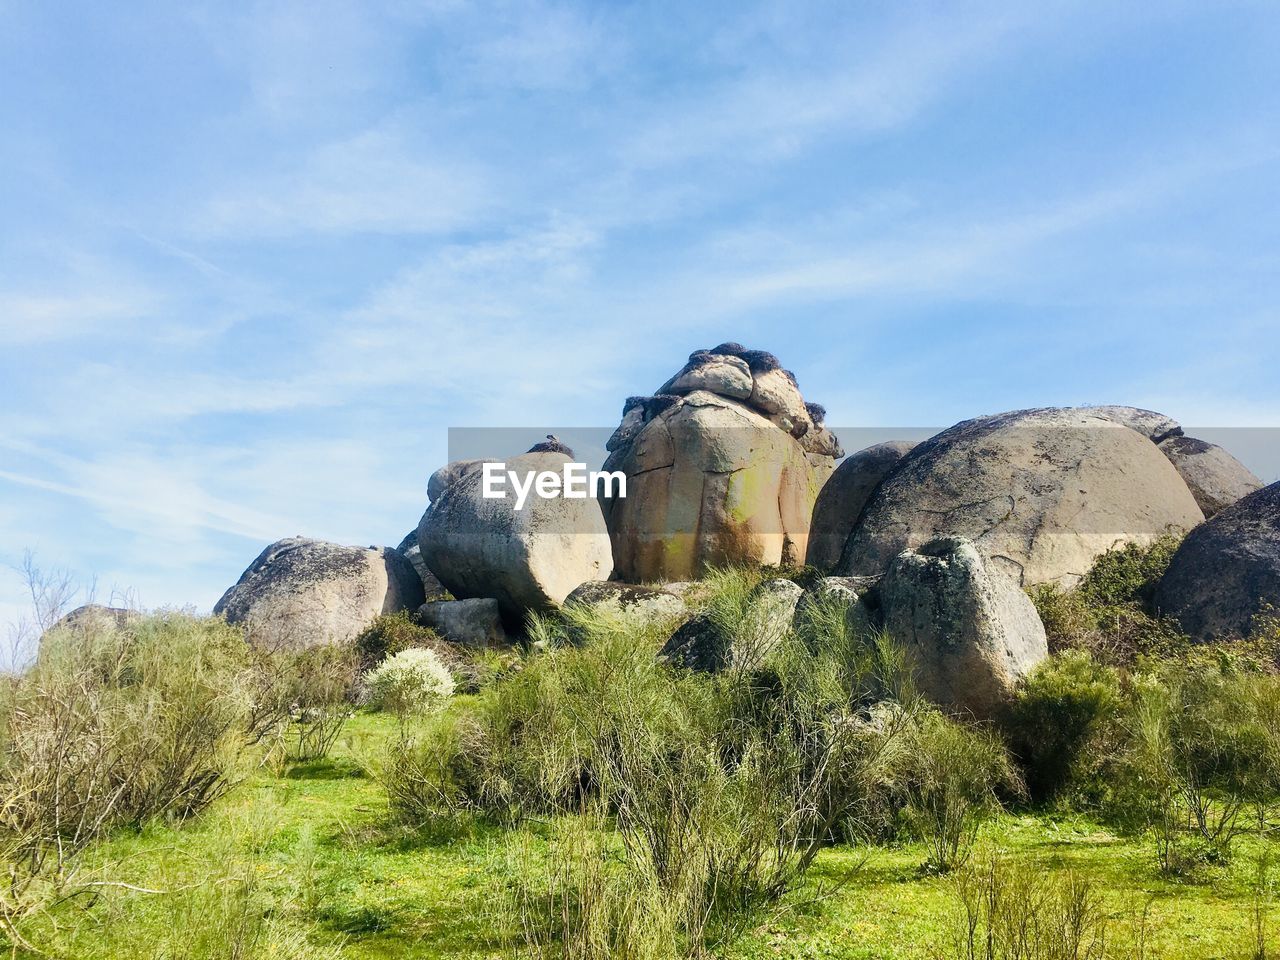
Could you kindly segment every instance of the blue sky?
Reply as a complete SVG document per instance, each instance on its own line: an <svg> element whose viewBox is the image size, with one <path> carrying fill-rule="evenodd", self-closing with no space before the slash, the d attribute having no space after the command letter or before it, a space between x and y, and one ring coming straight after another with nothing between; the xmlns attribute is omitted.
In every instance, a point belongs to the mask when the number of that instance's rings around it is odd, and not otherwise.
<svg viewBox="0 0 1280 960"><path fill-rule="evenodd" d="M113 4L0 2L0 565L17 564L24 550L146 604L210 605L267 541L298 533L353 543L396 543L425 507L425 477L446 458L447 427L616 423L625 396L654 390L694 349L731 338L777 352L837 425L933 425L1020 406L1108 402L1151 406L1192 425L1280 426L1280 14L1273 3L727 4L371 2ZM21 580L0 566L0 622L20 612Z"/></svg>

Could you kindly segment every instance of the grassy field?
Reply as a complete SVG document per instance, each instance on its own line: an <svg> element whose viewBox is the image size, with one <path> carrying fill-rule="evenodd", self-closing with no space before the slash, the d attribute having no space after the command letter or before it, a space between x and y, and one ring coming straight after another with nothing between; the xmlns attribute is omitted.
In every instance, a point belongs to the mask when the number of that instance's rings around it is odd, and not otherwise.
<svg viewBox="0 0 1280 960"><path fill-rule="evenodd" d="M386 715L360 714L352 719L329 759L272 772L261 771L191 823L116 836L91 851L85 875L114 885L95 887L96 895L62 905L49 916L45 942L57 944L55 955L87 960L106 958L312 957L330 955L354 960L520 956L522 938L501 919L516 870L538 862L545 871L559 825L539 822L513 832L482 826L463 836L427 837L390 824L380 785L364 774L361 759L375 757L396 727ZM1257 846L1244 842L1230 867L1206 867L1192 878L1174 882L1160 877L1148 842L1121 837L1084 818L1005 814L983 827L979 849L1005 851L1047 873L1075 870L1098 884L1113 920L1108 935L1108 956L1133 956L1140 940L1147 958L1251 957ZM957 956L951 942L959 911L954 879L922 874L923 849L905 845L864 849L834 848L821 853L804 886L721 955L734 958L932 958ZM253 949L227 947L229 932Z"/></svg>

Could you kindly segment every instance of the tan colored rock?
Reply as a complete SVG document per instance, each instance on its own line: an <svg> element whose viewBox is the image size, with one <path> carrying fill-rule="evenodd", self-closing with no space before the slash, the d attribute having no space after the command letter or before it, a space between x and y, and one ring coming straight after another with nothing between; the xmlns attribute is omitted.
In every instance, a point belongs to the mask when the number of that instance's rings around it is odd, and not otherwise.
<svg viewBox="0 0 1280 960"><path fill-rule="evenodd" d="M699 352L692 355L688 364L677 374L656 391L658 395L683 395L699 390L706 390L727 397L744 400L752 396L753 384L751 370L745 361L736 356Z"/></svg>
<svg viewBox="0 0 1280 960"><path fill-rule="evenodd" d="M1186 436L1176 436L1160 442L1159 448L1174 466L1189 488L1206 517L1212 517L1223 509L1262 487L1261 481L1233 456L1220 446Z"/></svg>
<svg viewBox="0 0 1280 960"><path fill-rule="evenodd" d="M922 443L884 480L858 520L836 572L869 575L881 573L901 553L942 537L968 538L992 565L1023 585L1051 582L1069 586L1079 580L1101 552L1129 542L1146 543L1163 534L1190 530L1204 518L1184 480L1150 439L1137 431L1083 408L1018 411L966 421Z"/></svg>
<svg viewBox="0 0 1280 960"><path fill-rule="evenodd" d="M531 492L521 510L515 510L516 497L507 483L504 498L487 498L482 495L483 471L473 471L456 480L424 513L417 532L423 560L440 581L458 600L486 596L497 600L508 623L520 626L527 612L555 609L581 582L609 579L613 566L609 536L599 502L593 498L541 497ZM560 472L571 457L559 452L534 452L508 459L503 468L525 477L531 472Z"/></svg>
<svg viewBox="0 0 1280 960"><path fill-rule="evenodd" d="M618 575L629 582L658 582L696 578L708 567L735 563L770 564L799 562L804 555L813 500L816 495L814 471L797 441L760 414L738 402L702 390L675 401L646 423L631 444L614 451L605 467L628 475L628 496L608 504L608 518Z"/></svg>
<svg viewBox="0 0 1280 960"><path fill-rule="evenodd" d="M754 374L752 392L747 401L749 405L762 413L786 432L797 438L804 437L814 426L803 397L791 374L781 369L771 369Z"/></svg>
<svg viewBox="0 0 1280 960"><path fill-rule="evenodd" d="M229 623L244 625L247 640L258 649L301 649L319 645L348 643L379 615L417 608L423 601L422 583L410 562L395 549L350 547L296 536L268 546L214 606L214 615L224 615Z"/></svg>
<svg viewBox="0 0 1280 960"><path fill-rule="evenodd" d="M899 462L917 444L905 441L892 441L873 445L851 455L839 464L821 489L814 508L805 563L829 572L838 565L851 532L863 509L883 480Z"/></svg>

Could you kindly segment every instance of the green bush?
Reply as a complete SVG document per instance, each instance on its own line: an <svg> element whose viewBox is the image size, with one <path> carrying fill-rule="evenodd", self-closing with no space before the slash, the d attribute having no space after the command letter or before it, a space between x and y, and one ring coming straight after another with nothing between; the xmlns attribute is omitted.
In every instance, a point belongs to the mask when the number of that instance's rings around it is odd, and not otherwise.
<svg viewBox="0 0 1280 960"><path fill-rule="evenodd" d="M1075 588L1067 591L1053 584L1039 584L1028 591L1045 626L1051 652L1084 648L1100 663L1130 667L1145 655L1175 656L1189 648L1190 642L1173 621L1155 615L1150 600L1178 545L1178 538L1166 535L1147 545L1129 544L1103 554Z"/></svg>
<svg viewBox="0 0 1280 960"><path fill-rule="evenodd" d="M1266 821L1268 806L1280 792L1280 677L1270 674L1227 671L1203 664L1163 664L1135 678L1124 718L1125 741L1111 773L1115 786L1108 809L1120 823L1141 829L1153 836L1160 868L1167 872L1181 872L1200 860L1227 860L1236 837Z"/></svg>
<svg viewBox="0 0 1280 960"><path fill-rule="evenodd" d="M958 906L954 929L951 955L960 960L1098 960L1109 956L1107 938L1109 919L1107 906L1091 881L1077 874L1053 875L1027 864L989 857L958 874L956 886Z"/></svg>
<svg viewBox="0 0 1280 960"><path fill-rule="evenodd" d="M415 622L408 610L379 616L355 638L354 644L359 656L359 668L362 673L375 668L385 660L407 649L420 648L432 648L445 642L434 631Z"/></svg>
<svg viewBox="0 0 1280 960"><path fill-rule="evenodd" d="M1021 760L1031 798L1039 800L1053 799L1072 785L1085 793L1092 791L1091 778L1101 763L1100 748L1114 728L1122 706L1121 677L1115 668L1097 665L1087 652L1078 650L1061 653L1038 666L1020 688L1003 721L1015 754Z"/></svg>
<svg viewBox="0 0 1280 960"><path fill-rule="evenodd" d="M835 610L820 610L798 635L785 630L759 669L716 676L663 666L654 659L666 628L590 607L554 619L534 618L529 631L545 650L481 695L471 719L442 721L389 757L382 774L395 809L426 824L479 814L500 819L570 815L587 823L610 822L617 830L620 885L606 889L649 891L669 923L661 937L647 921L632 928L632 920L656 916L637 902L598 897L550 917L526 915L552 909L544 897L524 898L521 927L542 936L551 920L561 943L608 945L612 955L644 955L644 943L676 941L680 952L698 953L709 943L733 938L750 918L795 885L821 848L864 819L901 760L915 707L875 702L884 650L876 644L855 646ZM751 629L750 577L733 573L710 586L705 602L728 630ZM576 878L597 877L599 848L587 843L562 892L577 897L584 891ZM627 943L602 938L612 923L632 932Z"/></svg>
<svg viewBox="0 0 1280 960"><path fill-rule="evenodd" d="M916 836L928 849L927 867L942 873L965 864L981 824L1000 810L1000 791L1021 791L1021 782L1003 743L993 732L956 721L936 712L927 712L916 722L907 751L908 761L904 772L908 820Z"/></svg>
<svg viewBox="0 0 1280 960"><path fill-rule="evenodd" d="M86 845L116 827L162 817L181 819L199 812L231 788L241 769L255 689L249 656L240 633L219 620L168 614L137 619L123 626L107 619L80 629L57 629L45 634L35 666L0 689L0 850L10 877L0 893L0 928L12 942L21 944L20 923L74 885L72 861Z"/></svg>
<svg viewBox="0 0 1280 960"><path fill-rule="evenodd" d="M358 661L355 649L346 645L324 645L298 652L280 654L284 680L284 691L289 713L289 721L285 729L286 758L296 762L307 762L327 757L352 711L352 700L358 675Z"/></svg>

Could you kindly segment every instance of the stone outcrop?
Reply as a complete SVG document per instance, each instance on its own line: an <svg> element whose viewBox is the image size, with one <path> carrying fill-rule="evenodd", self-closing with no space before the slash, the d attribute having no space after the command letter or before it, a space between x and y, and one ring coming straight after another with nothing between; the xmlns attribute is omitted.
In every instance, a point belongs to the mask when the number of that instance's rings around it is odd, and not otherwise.
<svg viewBox="0 0 1280 960"><path fill-rule="evenodd" d="M1148 542L1163 534L1190 530L1203 520L1203 513L1175 468L1146 434L1119 423L1114 412L1102 417L1092 409L1053 408L1006 413L963 422L916 446L885 478L862 512L836 569L843 574L877 575L901 553L942 537L967 537L990 563L1023 586L1053 581L1067 587L1079 580L1100 553L1127 542Z"/></svg>
<svg viewBox="0 0 1280 960"><path fill-rule="evenodd" d="M840 463L821 489L814 508L805 563L824 571L831 571L838 565L846 543L863 509L881 483L903 457L916 446L915 442L891 441L876 444L850 455Z"/></svg>
<svg viewBox="0 0 1280 960"><path fill-rule="evenodd" d="M648 619L668 619L684 615L686 611L685 601L678 595L665 589L656 589L613 581L591 581L582 584L573 590L564 601L566 605L575 604L592 607L602 607L616 613L636 616Z"/></svg>
<svg viewBox="0 0 1280 960"><path fill-rule="evenodd" d="M1180 435L1163 440L1158 445L1185 482L1206 517L1212 517L1223 509L1262 487L1261 481L1233 456L1220 446L1193 438Z"/></svg>
<svg viewBox="0 0 1280 960"><path fill-rule="evenodd" d="M942 705L989 720L1011 696L1018 681L1047 656L1046 634L1033 603L1014 581L988 566L971 541L949 537L926 544L917 551L901 553L890 565L877 589L884 628L907 653L921 693Z"/></svg>
<svg viewBox="0 0 1280 960"><path fill-rule="evenodd" d="M1183 630L1198 640L1247 637L1256 629L1258 616L1280 615L1280 482L1250 494L1222 511L1186 536L1156 590L1155 603L1160 613L1176 617Z"/></svg>
<svg viewBox="0 0 1280 960"><path fill-rule="evenodd" d="M592 498L541 497L531 492L519 511L511 484L506 484L504 498L482 497L482 471L471 471L456 479L425 511L418 528L418 540L424 562L447 590L459 599L486 597L496 599L509 626L520 628L528 611L545 611L557 608L574 588L585 581L609 579L613 566L610 541L599 501ZM503 467L521 477L546 471L559 473L571 457L561 452L531 452L507 460Z"/></svg>
<svg viewBox="0 0 1280 960"><path fill-rule="evenodd" d="M262 649L300 649L324 644L349 642L380 614L416 609L424 600L422 583L411 563L399 551L390 548L345 546L303 537L291 537L268 546L215 605L214 613L244 627L248 642Z"/></svg>
<svg viewBox="0 0 1280 960"><path fill-rule="evenodd" d="M794 379L772 355L725 343L709 351L700 351L652 397L633 397L625 403L622 422L607 444L610 454L604 469L624 471L628 478L628 497L603 501L619 577L630 582L681 580L699 576L707 567L735 563L768 564L803 562L814 500L840 452L837 440L822 423L821 408L804 402Z"/></svg>
<svg viewBox="0 0 1280 960"><path fill-rule="evenodd" d="M142 612L130 608L114 607L98 604L86 604L72 610L60 618L50 629L55 630L63 629L75 632L91 632L124 628L142 617Z"/></svg>
<svg viewBox="0 0 1280 960"><path fill-rule="evenodd" d="M868 638L879 626L878 578L858 577L825 577L818 580L805 590L796 607L794 622L798 629L822 605L833 603L844 608L844 619L846 627L854 637Z"/></svg>
<svg viewBox="0 0 1280 960"><path fill-rule="evenodd" d="M417 609L417 620L421 625L432 629L448 641L468 648L481 649L504 645L509 642L502 621L498 601L488 598L473 598L462 600L443 600L426 603Z"/></svg>

